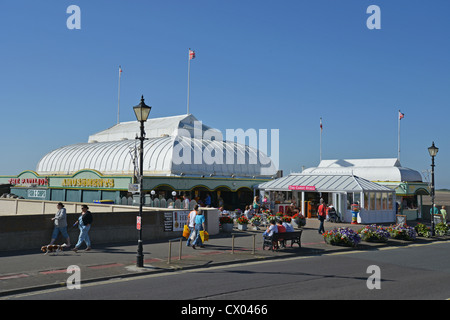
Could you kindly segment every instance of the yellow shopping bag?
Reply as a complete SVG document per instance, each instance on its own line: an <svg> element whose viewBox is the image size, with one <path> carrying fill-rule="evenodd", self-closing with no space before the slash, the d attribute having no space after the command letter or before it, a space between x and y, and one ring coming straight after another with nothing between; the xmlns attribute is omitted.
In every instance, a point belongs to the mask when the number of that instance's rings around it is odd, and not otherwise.
<svg viewBox="0 0 450 320"><path fill-rule="evenodd" d="M188 239L190 234L190 230L188 226L189 225L184 225L183 233L183 237L187 239Z"/></svg>
<svg viewBox="0 0 450 320"><path fill-rule="evenodd" d="M207 231L200 231L200 235L202 242L208 241L209 239L209 235Z"/></svg>

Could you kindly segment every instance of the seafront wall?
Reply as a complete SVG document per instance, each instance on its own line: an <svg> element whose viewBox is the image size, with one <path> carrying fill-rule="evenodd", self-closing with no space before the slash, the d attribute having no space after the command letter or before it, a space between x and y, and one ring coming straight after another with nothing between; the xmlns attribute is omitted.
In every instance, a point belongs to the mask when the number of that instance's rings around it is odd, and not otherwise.
<svg viewBox="0 0 450 320"><path fill-rule="evenodd" d="M57 202L16 199L0 199L0 251L27 250L40 247L49 243L51 238L54 225L52 219L57 211L56 206ZM138 240L138 232L136 228L136 217L140 208L132 206L123 206L88 204L90 210L93 214L94 220L89 234L93 246L97 244L118 243ZM142 216L142 237L144 241L171 239L182 236L183 218L186 214L186 211L174 209L144 208ZM77 227L72 227L80 215L82 203L64 203L67 214L68 230L72 245L78 240L79 231ZM207 230L212 235L219 233L218 218L218 210L214 208L203 208L207 221ZM57 243L61 244L65 241L60 234Z"/></svg>

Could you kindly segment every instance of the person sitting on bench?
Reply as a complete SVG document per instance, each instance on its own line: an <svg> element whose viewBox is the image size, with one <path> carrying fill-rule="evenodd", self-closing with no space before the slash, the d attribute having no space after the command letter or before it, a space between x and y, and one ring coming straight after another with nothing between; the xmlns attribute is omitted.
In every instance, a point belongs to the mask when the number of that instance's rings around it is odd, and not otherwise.
<svg viewBox="0 0 450 320"><path fill-rule="evenodd" d="M275 220L271 220L270 223L270 225L263 234L263 238L271 238L274 233L278 233L278 229Z"/></svg>

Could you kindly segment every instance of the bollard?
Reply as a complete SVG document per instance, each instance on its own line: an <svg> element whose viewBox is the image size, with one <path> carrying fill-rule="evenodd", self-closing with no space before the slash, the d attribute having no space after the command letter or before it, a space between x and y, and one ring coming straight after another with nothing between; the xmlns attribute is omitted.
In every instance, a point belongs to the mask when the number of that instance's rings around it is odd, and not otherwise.
<svg viewBox="0 0 450 320"><path fill-rule="evenodd" d="M169 241L169 245L168 262L166 263L170 264L171 262L171 252L172 242L177 240L179 239L172 239L170 240ZM183 238L181 237L179 238L180 242L179 255L179 260L181 260L182 254L182 242Z"/></svg>
<svg viewBox="0 0 450 320"><path fill-rule="evenodd" d="M257 235L253 234L253 247L252 254L254 255L255 254L256 240L256 236Z"/></svg>
<svg viewBox="0 0 450 320"><path fill-rule="evenodd" d="M168 258L168 262L166 263L170 264L171 260L171 242L169 239L169 249Z"/></svg>
<svg viewBox="0 0 450 320"><path fill-rule="evenodd" d="M235 236L236 235L232 234L232 254L234 254L234 242Z"/></svg>

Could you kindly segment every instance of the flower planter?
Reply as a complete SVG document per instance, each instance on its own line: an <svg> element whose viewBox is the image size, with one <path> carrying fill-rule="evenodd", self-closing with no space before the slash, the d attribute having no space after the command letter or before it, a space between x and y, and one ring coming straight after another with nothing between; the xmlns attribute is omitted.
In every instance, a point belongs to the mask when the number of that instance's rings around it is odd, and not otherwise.
<svg viewBox="0 0 450 320"><path fill-rule="evenodd" d="M233 224L231 223L224 223L226 224L222 224L222 230L225 232L231 233L233 230Z"/></svg>
<svg viewBox="0 0 450 320"><path fill-rule="evenodd" d="M243 231L247 230L247 224L238 224L238 229Z"/></svg>

